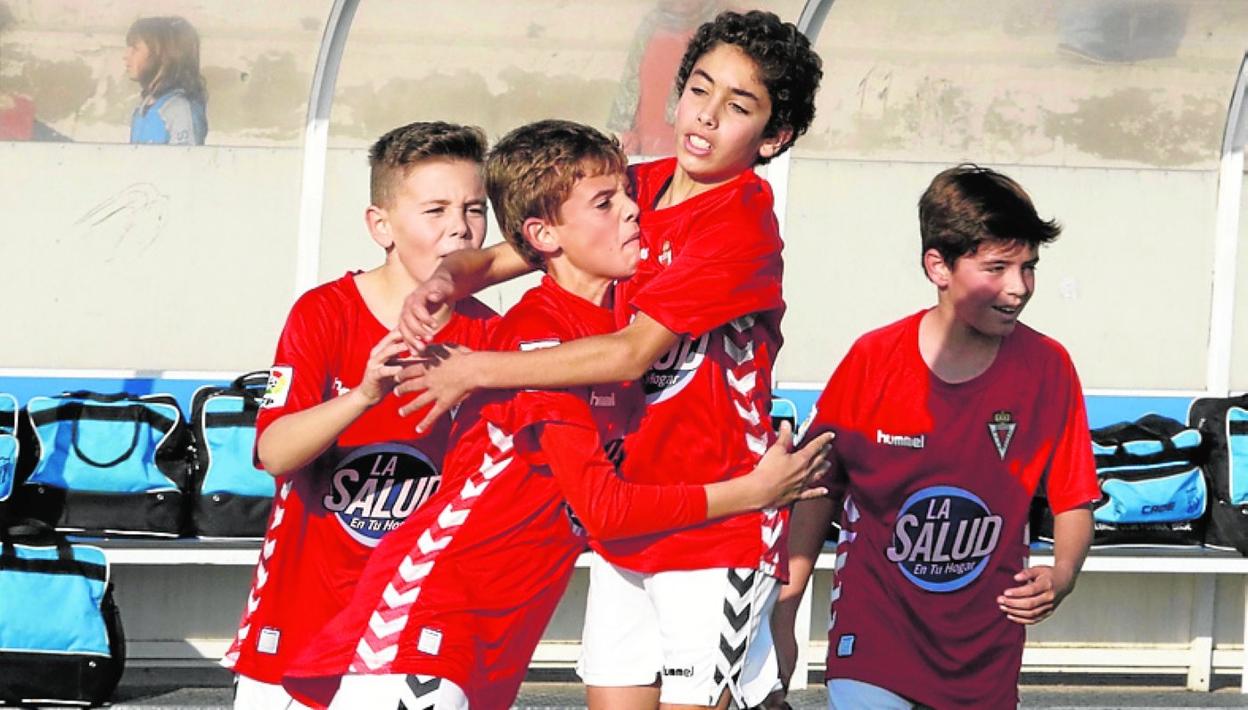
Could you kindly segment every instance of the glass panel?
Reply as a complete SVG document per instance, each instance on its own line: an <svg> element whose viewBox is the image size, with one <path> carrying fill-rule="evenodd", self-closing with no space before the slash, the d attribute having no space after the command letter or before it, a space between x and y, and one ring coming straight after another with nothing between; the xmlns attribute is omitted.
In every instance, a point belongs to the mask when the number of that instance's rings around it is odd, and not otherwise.
<svg viewBox="0 0 1248 710"><path fill-rule="evenodd" d="M266 365L293 293L302 134L311 75L331 0L301 0L278 5L240 0L84 3L74 0L23 2L0 0L0 163L20 169L0 170L0 213L5 214L0 256L7 275L0 283L0 303L21 304L3 342L6 367L237 370ZM203 146L130 145L132 112L140 100L140 84L128 79L124 63L128 32L139 18L184 18L175 26L143 27L154 46L192 27L201 39L200 67L207 86L207 139ZM175 135L195 122L190 100L153 106L142 131Z"/></svg>
<svg viewBox="0 0 1248 710"><path fill-rule="evenodd" d="M800 156L950 162L972 159L987 163L1188 168L1212 169L1218 158L1227 105L1248 31L1248 10L1237 0L942 0L917 3L906 0L836 0L816 41L827 67L815 124L797 148Z"/></svg>

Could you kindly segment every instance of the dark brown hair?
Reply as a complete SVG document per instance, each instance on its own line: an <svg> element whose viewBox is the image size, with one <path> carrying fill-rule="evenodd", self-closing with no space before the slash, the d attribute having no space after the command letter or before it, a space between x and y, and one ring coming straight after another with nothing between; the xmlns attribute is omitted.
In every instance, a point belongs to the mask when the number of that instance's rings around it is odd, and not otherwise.
<svg viewBox="0 0 1248 710"><path fill-rule="evenodd" d="M407 176L412 167L423 161L435 159L462 160L480 164L484 161L487 141L484 131L477 127L438 122L416 122L393 129L382 136L369 149L370 181L370 201L377 206L392 206L400 182Z"/></svg>
<svg viewBox="0 0 1248 710"><path fill-rule="evenodd" d="M154 99L174 90L181 90L188 100L206 104L207 98L205 83L200 71L200 38L194 27L182 17L174 16L140 18L131 25L126 36L127 46L133 46L142 40L149 52L149 60L138 79L145 99Z"/></svg>
<svg viewBox="0 0 1248 710"><path fill-rule="evenodd" d="M766 86L771 102L771 114L763 132L763 137L774 137L784 128L792 129L792 138L780 147L775 156L783 153L809 128L815 113L814 101L822 76L822 62L807 38L791 23L781 21L774 13L756 10L744 14L728 11L719 14L715 19L700 26L688 45L676 77L676 92L682 94L697 60L720 44L734 45L755 62L759 80ZM757 164L766 164L771 159L758 156Z"/></svg>
<svg viewBox="0 0 1248 710"><path fill-rule="evenodd" d="M570 195L577 181L586 177L626 172L627 162L618 141L589 126L562 120L543 120L517 128L501 138L490 151L485 163L486 189L503 236L527 262L538 268L545 268L544 258L523 238L522 225L528 218L538 218L556 224L561 223L560 208Z"/></svg>
<svg viewBox="0 0 1248 710"><path fill-rule="evenodd" d="M969 163L965 163L943 171L934 178L919 200L919 218L923 254L935 248L947 265L952 266L959 257L975 253L983 242L1019 243L1034 247L1054 241L1061 233L1061 225L1055 220L1044 221L1040 218L1030 197L1016 181L998 172Z"/></svg>

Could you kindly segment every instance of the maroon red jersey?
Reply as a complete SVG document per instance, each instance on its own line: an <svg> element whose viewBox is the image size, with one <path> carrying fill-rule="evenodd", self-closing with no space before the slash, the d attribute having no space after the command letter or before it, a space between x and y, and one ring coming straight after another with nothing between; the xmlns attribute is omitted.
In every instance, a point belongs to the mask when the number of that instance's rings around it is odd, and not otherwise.
<svg viewBox="0 0 1248 710"><path fill-rule="evenodd" d="M844 492L843 526L832 598L827 677L869 682L934 708L1015 707L1025 628L1008 620L995 601L1004 590L1020 585L1012 577L1024 568L1028 550L1024 539L1032 495L1042 477L1054 512L1063 512L1099 498L1081 386L1068 354L1057 342L1021 324L1002 343L990 369L967 383L948 384L933 375L920 355L917 341L921 312L859 338L833 375L818 401L805 437L832 430L838 474L834 487Z"/></svg>
<svg viewBox="0 0 1248 710"><path fill-rule="evenodd" d="M782 249L769 185L749 170L732 181L670 208L652 209L674 172L675 160L667 159L634 167L634 179L641 216L643 256L636 277L621 285L621 326L640 311L682 337L673 349L658 360L642 378L647 403L637 431L628 437L622 475L630 481L650 483L708 483L730 479L750 472L775 437L770 427L771 372L781 343L780 322L785 307L781 291ZM640 572L719 567L761 568L772 575L781 574L787 514L763 510L712 521L679 532L605 544L602 552L612 563Z"/></svg>
<svg viewBox="0 0 1248 710"><path fill-rule="evenodd" d="M376 549L351 604L291 667L285 684L295 697L312 704L327 703L344 673L397 673L439 676L460 685L474 707L507 707L516 694L535 648L569 580L577 557L587 546L580 520L594 537L629 536L705 519L706 497L700 486L628 486L617 476L602 447L619 456L619 444L634 409L629 401L639 393L636 382L552 391L489 391L472 395L458 415L442 487L436 495ZM531 350L614 330L613 313L563 290L547 276L495 326L494 349Z"/></svg>
<svg viewBox="0 0 1248 710"><path fill-rule="evenodd" d="M289 661L349 600L360 573L374 547L438 488L451 425L446 419L423 435L416 435L413 419L398 416L401 398L389 395L354 421L338 438L334 446L303 469L279 478L277 495L239 630L222 664L246 676L268 683L279 683ZM346 393L361 381L371 349L389 332L367 307L355 283L353 273L305 293L293 307L279 341L265 401L257 419L257 439L274 420ZM481 348L497 314L476 300L462 301L436 340Z"/></svg>

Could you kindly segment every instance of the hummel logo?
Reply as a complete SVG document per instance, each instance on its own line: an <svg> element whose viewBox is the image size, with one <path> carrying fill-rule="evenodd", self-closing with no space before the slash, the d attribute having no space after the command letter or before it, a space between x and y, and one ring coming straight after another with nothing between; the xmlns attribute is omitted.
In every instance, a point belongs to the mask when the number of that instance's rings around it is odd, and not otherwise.
<svg viewBox="0 0 1248 710"><path fill-rule="evenodd" d="M877 444L906 448L921 449L925 447L925 435L911 436L889 434L877 429Z"/></svg>

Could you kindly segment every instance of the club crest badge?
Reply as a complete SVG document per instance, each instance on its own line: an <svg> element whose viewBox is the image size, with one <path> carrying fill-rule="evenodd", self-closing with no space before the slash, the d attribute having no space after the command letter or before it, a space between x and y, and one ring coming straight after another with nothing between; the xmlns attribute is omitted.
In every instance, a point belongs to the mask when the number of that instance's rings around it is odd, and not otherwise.
<svg viewBox="0 0 1248 710"><path fill-rule="evenodd" d="M672 261L672 249L670 241L664 241L659 255L658 255L657 260L660 265L665 267L670 265Z"/></svg>
<svg viewBox="0 0 1248 710"><path fill-rule="evenodd" d="M1009 411L1002 410L994 413L992 419L988 424L988 428L992 441L1001 459L1004 460L1017 427L1017 423Z"/></svg>

